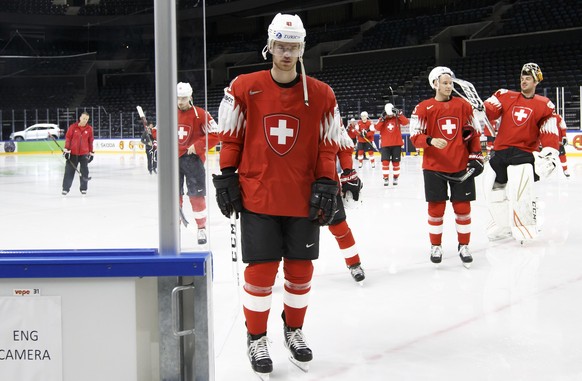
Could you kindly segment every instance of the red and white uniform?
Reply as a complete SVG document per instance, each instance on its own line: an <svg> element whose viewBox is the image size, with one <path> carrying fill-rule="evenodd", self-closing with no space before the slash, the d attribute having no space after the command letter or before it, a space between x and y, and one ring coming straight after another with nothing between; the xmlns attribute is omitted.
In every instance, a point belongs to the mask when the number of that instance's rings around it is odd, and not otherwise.
<svg viewBox="0 0 582 381"><path fill-rule="evenodd" d="M538 151L540 142L543 147L559 148L558 131L553 104L548 98L538 95L531 98L526 98L519 92L504 89L500 89L484 102L487 117L492 120L502 117L493 148L497 151L513 147L528 152Z"/></svg>
<svg viewBox="0 0 582 381"><path fill-rule="evenodd" d="M374 141L374 135L373 124L371 120L367 119L365 123L361 120L357 121L357 132L358 130L357 138L357 142L360 143L366 143ZM365 134L365 139L360 133L360 132L365 130L369 131Z"/></svg>
<svg viewBox="0 0 582 381"><path fill-rule="evenodd" d="M469 152L481 152L479 139L471 139L469 148L462 135L463 126L472 126L471 120L473 113L471 105L467 101L453 96L448 102L440 102L433 98L423 101L416 106L411 117L411 140L415 147L424 149L422 169L450 173L459 172L467 167ZM447 145L443 150L427 145L427 137L447 139Z"/></svg>
<svg viewBox="0 0 582 381"><path fill-rule="evenodd" d="M200 107L194 106L186 111L178 110L178 149L179 157L183 156L192 144L195 148L195 152L203 162L205 162L207 149L206 144L206 134L208 134L208 149L213 147L219 142L218 130L218 126L210 114Z"/></svg>
<svg viewBox="0 0 582 381"><path fill-rule="evenodd" d="M358 134L358 132L356 128L356 124L348 123L347 129L347 133L350 139L355 142L357 138Z"/></svg>
<svg viewBox="0 0 582 381"><path fill-rule="evenodd" d="M401 131L401 126L405 126L409 124L409 119L402 114L401 114L396 117L387 117L383 120L378 121L375 126L375 130L380 133L381 147L396 146L401 146L404 144Z"/></svg>
<svg viewBox="0 0 582 381"><path fill-rule="evenodd" d="M219 110L222 147L220 158L220 168L238 167L243 207L250 211L261 214L296 217L308 217L311 183L322 177L333 179L337 176L335 161L337 152L341 118L334 93L328 85L311 77L306 78L309 97L309 106L304 103L301 80L290 87L281 87L273 81L269 70L237 76L227 88ZM252 145L253 149L241 149Z"/></svg>
<svg viewBox="0 0 582 381"><path fill-rule="evenodd" d="M79 126L79 122L75 122L69 126L65 138L65 149L70 150L72 155L78 155L76 156L86 155L93 151L94 135L93 129L91 125L87 124L83 127Z"/></svg>
<svg viewBox="0 0 582 381"><path fill-rule="evenodd" d="M559 137L560 146L559 153L559 159L561 163L562 169L564 173L567 173L568 168L566 154L564 146L561 142L567 135L567 127L561 115L557 114L556 115Z"/></svg>

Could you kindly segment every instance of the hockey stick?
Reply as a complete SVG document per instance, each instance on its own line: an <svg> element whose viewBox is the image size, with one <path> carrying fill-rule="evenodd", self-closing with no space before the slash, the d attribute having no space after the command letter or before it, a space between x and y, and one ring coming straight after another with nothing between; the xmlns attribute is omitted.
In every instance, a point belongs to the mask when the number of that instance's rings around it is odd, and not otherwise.
<svg viewBox="0 0 582 381"><path fill-rule="evenodd" d="M236 274L237 286L240 286L240 281L238 265L238 257L237 222L236 212L233 212L230 217L231 239L231 257L233 264L233 274Z"/></svg>
<svg viewBox="0 0 582 381"><path fill-rule="evenodd" d="M375 152L379 152L379 150L376 145L375 142L371 141L365 137L366 136L360 134L361 137L368 143L372 146Z"/></svg>
<svg viewBox="0 0 582 381"><path fill-rule="evenodd" d="M68 164L70 164L75 170L83 181L87 181L91 180L91 177L85 177L80 171L77 167L70 159L65 157L66 160ZM50 137L55 143L59 148L63 154L64 155L65 154L64 150L58 143L55 138L51 135L49 135Z"/></svg>
<svg viewBox="0 0 582 381"><path fill-rule="evenodd" d="M189 223L189 222L185 216L185 215L181 206L179 209L180 216L180 220L186 229L188 227Z"/></svg>
<svg viewBox="0 0 582 381"><path fill-rule="evenodd" d="M485 109L484 104L472 83L458 78L454 78L453 81L454 83L459 85L465 94L462 94L453 87L453 91L462 98L469 102L473 108L473 115L474 123L480 128L478 129L482 130L482 124L488 129L492 137L496 137L496 132L490 123L485 113Z"/></svg>
<svg viewBox="0 0 582 381"><path fill-rule="evenodd" d="M450 176L439 172L435 172L435 176L436 175L442 179L452 182L457 183L462 183L472 176L471 175L475 172L475 168L469 168L464 175L460 176L461 177Z"/></svg>

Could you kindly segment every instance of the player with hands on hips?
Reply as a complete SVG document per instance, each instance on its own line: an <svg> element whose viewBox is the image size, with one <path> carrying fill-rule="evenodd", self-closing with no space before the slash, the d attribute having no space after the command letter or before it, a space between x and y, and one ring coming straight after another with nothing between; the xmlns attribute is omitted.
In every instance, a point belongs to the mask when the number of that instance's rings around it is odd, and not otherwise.
<svg viewBox="0 0 582 381"><path fill-rule="evenodd" d="M65 138L65 145L63 151L63 155L66 159L65 170L62 185L62 195L68 195L78 166L80 166L80 192L84 195L87 193L89 174L88 164L93 161L94 155L93 142L94 144L94 134L92 126L88 124L90 116L87 112L82 112L78 122L71 124L68 129Z"/></svg>
<svg viewBox="0 0 582 381"><path fill-rule="evenodd" d="M409 119L404 116L401 111L395 108L391 103L387 103L381 116L374 129L379 132L381 143L380 154L381 152L382 174L384 182L384 186L388 186L390 181L390 163L392 163L393 185L397 186L400 173L400 165L403 142L402 136L401 127L409 125Z"/></svg>
<svg viewBox="0 0 582 381"><path fill-rule="evenodd" d="M535 94L536 87L544 78L539 66L534 63L526 63L520 70L520 92L501 88L484 102L486 115L489 120L501 119L494 145L495 153L487 163L484 179L484 189L491 220L486 231L490 240L497 240L512 236L522 242L536 237L538 232L536 198L533 182L550 175L556 167L558 162L559 135L558 126L554 105L548 98ZM539 151L540 143L543 148Z"/></svg>
<svg viewBox="0 0 582 381"><path fill-rule="evenodd" d="M480 135L477 129L471 124L473 112L471 105L464 99L452 96L454 73L448 67L438 66L431 70L428 77L430 86L435 90L435 97L423 101L416 106L410 118L411 140L415 147L424 149L422 169L424 180L425 198L428 203L428 214L429 236L431 247L430 261L436 264L441 263L443 254L442 243L443 223L446 206L446 201L450 199L454 211L458 245L457 251L464 266L468 269L473 261L469 248L471 233L471 203L476 197L474 177L479 175L483 169L483 158L481 154ZM451 181L462 176L473 167L472 176L462 182Z"/></svg>
<svg viewBox="0 0 582 381"><path fill-rule="evenodd" d="M201 245L207 243L206 226L207 216L206 197L206 172L204 166L207 151L216 145L219 141L217 124L209 113L203 109L193 105L192 100L193 90L189 83L179 82L177 86L178 128L179 179L180 196L179 194L180 208L183 204L184 182L187 187L187 193L197 226L197 242ZM208 147L205 145L208 139Z"/></svg>
<svg viewBox="0 0 582 381"><path fill-rule="evenodd" d="M335 160L341 131L341 118L334 93L328 85L306 75L302 62L306 33L299 15L277 14L268 28L267 46L263 50L264 59L270 52L273 61L271 69L240 75L234 79L226 89L219 108L219 122L222 145L220 153L220 175L213 175L217 201L222 213L229 218L234 212L240 216L242 261L247 264L244 271L243 308L247 332L247 352L252 369L265 380L274 369L268 348L267 324L270 311L273 288L280 263L283 262L284 287L283 294L283 324L284 344L291 354L290 361L305 371L313 356L302 331L311 288L314 261L319 256L319 226L329 224L337 213L338 186ZM301 73L297 73L297 64L301 66Z"/></svg>

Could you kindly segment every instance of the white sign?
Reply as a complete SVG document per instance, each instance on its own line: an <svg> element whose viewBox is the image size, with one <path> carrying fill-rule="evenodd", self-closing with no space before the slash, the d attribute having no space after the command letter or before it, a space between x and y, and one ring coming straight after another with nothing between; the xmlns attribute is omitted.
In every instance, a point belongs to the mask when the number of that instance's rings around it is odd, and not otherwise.
<svg viewBox="0 0 582 381"><path fill-rule="evenodd" d="M29 297L15 296L13 297L0 297L0 380L29 381L63 381L62 362L61 296L37 296Z"/></svg>

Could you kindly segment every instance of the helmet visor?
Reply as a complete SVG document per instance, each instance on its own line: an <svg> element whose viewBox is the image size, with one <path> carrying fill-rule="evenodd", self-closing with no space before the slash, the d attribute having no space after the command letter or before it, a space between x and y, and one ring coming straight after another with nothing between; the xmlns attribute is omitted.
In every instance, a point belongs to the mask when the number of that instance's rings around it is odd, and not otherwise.
<svg viewBox="0 0 582 381"><path fill-rule="evenodd" d="M301 44L297 43L286 43L274 41L270 50L270 53L275 56L284 57L282 56L291 57L300 57L302 54L302 49Z"/></svg>

